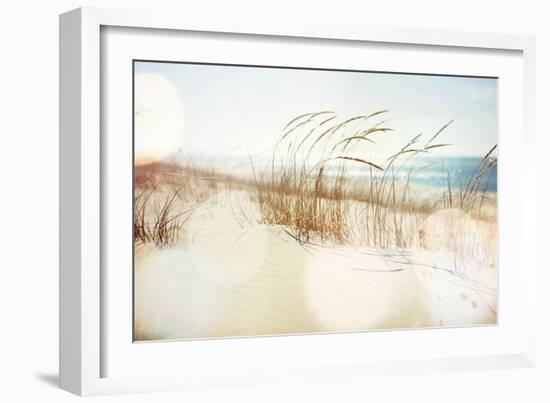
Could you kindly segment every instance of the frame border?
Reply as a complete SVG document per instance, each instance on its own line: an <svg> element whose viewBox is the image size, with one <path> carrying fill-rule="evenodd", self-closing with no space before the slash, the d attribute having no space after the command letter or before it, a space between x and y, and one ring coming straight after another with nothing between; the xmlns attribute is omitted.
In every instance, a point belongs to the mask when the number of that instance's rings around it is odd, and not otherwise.
<svg viewBox="0 0 550 403"><path fill-rule="evenodd" d="M100 124L100 26L113 26L275 36L440 46L464 47L480 49L516 50L523 52L524 116L524 161L533 161L535 154L535 111L536 89L535 36L405 28L377 27L354 24L337 24L298 21L272 22L265 20L198 19L194 16L145 10L84 7L60 15L59 59L60 101L59 179L60 217L59 318L59 356L60 388L79 395L96 395L238 385L247 385L303 379L303 372L285 371L284 376L276 371L260 375L235 376L230 379L214 375L214 379L207 380L172 377L146 378L100 378L101 354L100 317L105 314L100 295L101 240L100 229L101 179ZM526 285L524 290L529 308L523 351L517 354L392 362L388 363L314 367L308 368L308 379L325 380L372 376L531 367L535 365L536 283L537 269L534 234L524 258ZM524 198L524 229L536 226L536 196ZM536 189L536 174L525 177L523 191Z"/></svg>

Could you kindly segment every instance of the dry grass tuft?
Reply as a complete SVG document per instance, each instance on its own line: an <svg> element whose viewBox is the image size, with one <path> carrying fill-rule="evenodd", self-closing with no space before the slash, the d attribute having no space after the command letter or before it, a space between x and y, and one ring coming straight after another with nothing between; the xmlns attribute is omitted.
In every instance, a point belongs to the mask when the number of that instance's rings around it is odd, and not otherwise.
<svg viewBox="0 0 550 403"><path fill-rule="evenodd" d="M374 120L383 118L388 111L382 110L374 113L341 119L337 114L328 111L309 113L297 117L286 125L273 150L269 168L257 172L252 162L252 178L224 174L200 163L190 161L186 163L157 163L135 166L134 240L137 245L152 243L158 247L170 246L177 242L183 227L197 206L222 190L230 193L236 190L249 192L259 211L258 223L283 226L298 242L365 245L377 248L397 250L419 245L419 233L427 217L443 209L458 210L476 219L495 222L495 199L487 190L496 166L495 146L484 156L474 174L463 184L452 184L450 175L442 164L442 172L447 178L447 185L444 191L421 194L411 185L412 178L428 166L420 158L452 145L438 140L452 123L452 119L425 141L423 134L418 134L384 160L375 162L369 158L373 145L391 135L392 129L386 125L387 120ZM234 213L245 216L239 222L255 222L256 218L247 216L242 206L231 206ZM358 169L364 173L351 175L349 169Z"/></svg>
<svg viewBox="0 0 550 403"><path fill-rule="evenodd" d="M217 191L218 183L218 175L211 169L203 168L196 164L153 163L135 167L134 214L134 242L137 246L150 243L160 248L174 245L179 239L181 230L192 214L197 205L207 200L209 196Z"/></svg>
<svg viewBox="0 0 550 403"><path fill-rule="evenodd" d="M180 231L192 213L192 209L177 212L177 202L179 195L179 191L172 191L162 196L157 193L157 187L149 187L138 191L134 199L134 241L137 246L151 242L151 243L160 248L173 245L178 241Z"/></svg>
<svg viewBox="0 0 550 403"><path fill-rule="evenodd" d="M340 121L334 112L309 113L297 117L286 126L273 151L271 170L267 172L254 173L256 197L261 211L260 223L282 225L300 242L329 241L338 244L353 242L381 248L399 249L409 247L417 242L419 227L426 217L441 208L452 208L455 200L463 211L481 216L492 167L496 165L496 158L491 157L494 147L484 158L478 170L468 183L464 192L454 195L448 174L448 190L439 196L421 197L411 191L410 178L427 166L415 164L416 158L428 154L433 150L452 146L437 141L447 127L452 124L452 120L444 125L424 143L422 134L416 135L383 163L375 163L366 157L372 144L376 143L377 136L389 134L393 129L382 125L387 121L381 121L368 125L372 118L381 116L388 111L379 111L372 114L357 116ZM350 164L360 164L368 172L364 181L352 181L347 173ZM399 182L398 178L405 168L405 183Z"/></svg>

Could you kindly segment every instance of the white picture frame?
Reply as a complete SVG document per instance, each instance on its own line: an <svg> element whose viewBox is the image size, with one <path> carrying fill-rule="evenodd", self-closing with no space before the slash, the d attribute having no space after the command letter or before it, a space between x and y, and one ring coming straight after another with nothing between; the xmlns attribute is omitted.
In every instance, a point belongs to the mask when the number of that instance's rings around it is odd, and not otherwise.
<svg viewBox="0 0 550 403"><path fill-rule="evenodd" d="M533 366L535 362L535 296L536 280L535 241L536 226L534 193L525 190L535 188L535 176L521 178L522 192L516 192L515 206L520 208L519 216L514 223L514 233L499 233L500 239L513 237L521 240L517 258L521 265L521 281L514 284L516 295L523 300L524 322L512 323L514 333L522 336L497 352L483 350L464 355L437 353L416 358L395 356L384 360L338 360L333 356L314 360L305 355L298 360L282 359L275 364L267 360L261 372L256 367L244 365L235 370L228 368L203 368L195 374L192 367L197 355L179 369L177 363L172 372L153 375L106 375L105 361L109 354L105 333L102 328L109 313L109 304L105 303L106 290L102 286L102 268L106 246L102 234L103 183L109 174L104 165L101 136L102 126L101 94L105 89L101 80L102 28L109 27L190 31L201 33L243 34L260 38L314 39L347 41L355 43L370 42L451 49L469 49L481 53L493 50L517 52L521 61L523 96L516 106L522 113L522 135L515 140L521 145L520 161L529 161L534 152L535 42L533 37L528 36L401 28L372 27L360 25L259 20L214 20L142 10L126 10L95 8L82 8L60 15L60 384L63 389L81 395L109 394L234 385L248 385L305 379L318 380L385 374L389 375L452 371L460 371ZM236 349L248 354L276 348L282 338L250 338L237 340L231 339L218 343L216 348L220 351ZM304 347L309 337L315 337L316 348L330 350L338 343L352 341L360 344L362 335L349 334L324 338L313 336L300 336L292 339L292 348ZM164 352L176 349L176 343L162 343ZM203 351L211 341L199 341ZM439 338L443 340L451 336L441 331ZM423 333L411 334L411 338L423 338Z"/></svg>

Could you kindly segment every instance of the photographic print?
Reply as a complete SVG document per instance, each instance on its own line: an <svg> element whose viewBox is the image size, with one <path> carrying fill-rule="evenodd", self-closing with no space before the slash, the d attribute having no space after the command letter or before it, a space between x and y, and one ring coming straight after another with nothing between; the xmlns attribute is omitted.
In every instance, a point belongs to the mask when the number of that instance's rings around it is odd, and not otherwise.
<svg viewBox="0 0 550 403"><path fill-rule="evenodd" d="M498 82L496 78L278 67L135 60L133 64L133 146L134 341L149 341L494 325L498 319L497 171L498 165Z"/></svg>

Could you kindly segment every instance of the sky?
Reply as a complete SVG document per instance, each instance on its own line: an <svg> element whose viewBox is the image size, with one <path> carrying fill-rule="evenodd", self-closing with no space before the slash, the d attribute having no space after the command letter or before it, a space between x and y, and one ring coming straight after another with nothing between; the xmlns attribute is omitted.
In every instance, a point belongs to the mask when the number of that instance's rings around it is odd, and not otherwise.
<svg viewBox="0 0 550 403"><path fill-rule="evenodd" d="M440 136L440 141L453 145L437 151L450 156L481 156L497 143L497 79L361 72L323 71L316 70L146 62L135 62L135 107L137 112L135 135L137 156L157 146L156 155L174 153L223 155L230 153L237 155L269 153L287 123L298 115L319 111L333 111L343 118L385 110L384 119L390 119L385 125L395 130L379 141L369 152L376 157L393 153L414 136L423 133L426 140L450 120L455 120Z"/></svg>

